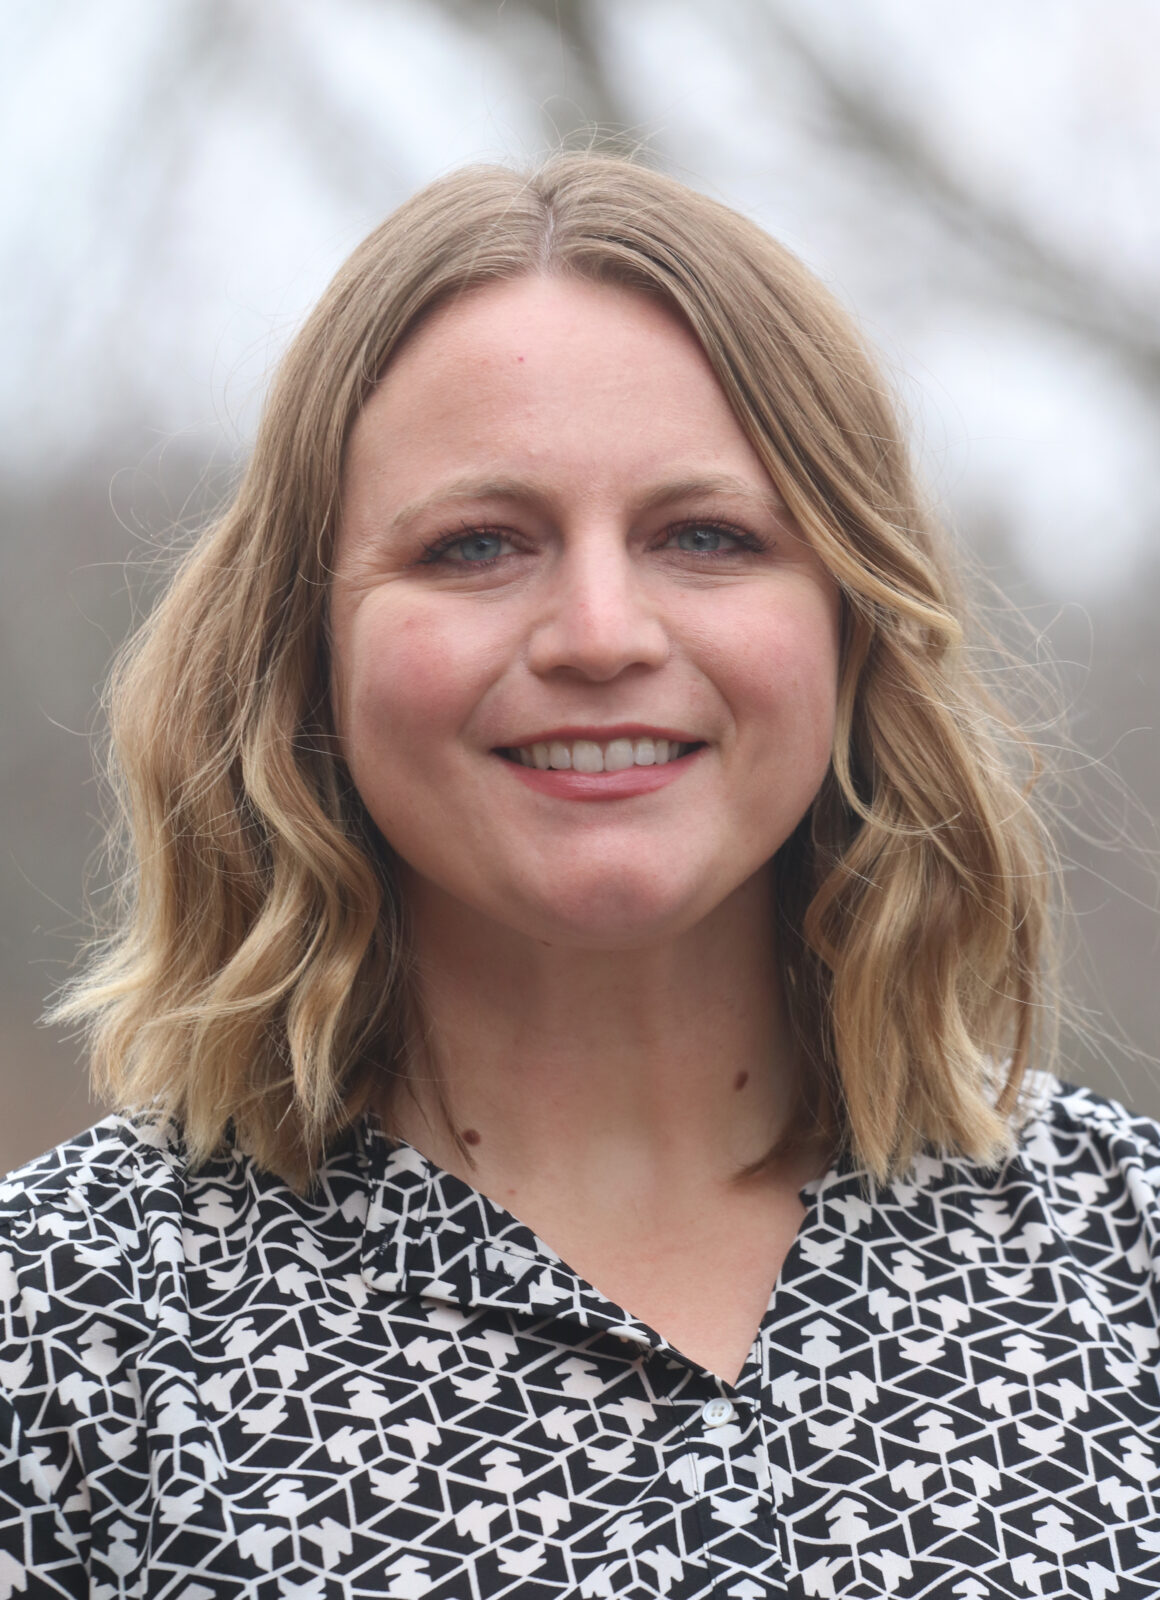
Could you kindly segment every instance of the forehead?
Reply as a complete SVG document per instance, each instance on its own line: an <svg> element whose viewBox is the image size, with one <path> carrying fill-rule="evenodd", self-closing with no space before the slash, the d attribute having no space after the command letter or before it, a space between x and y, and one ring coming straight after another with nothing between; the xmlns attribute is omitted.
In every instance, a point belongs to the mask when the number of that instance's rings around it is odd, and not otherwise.
<svg viewBox="0 0 1160 1600"><path fill-rule="evenodd" d="M654 474L725 467L765 479L764 469L736 418L701 345L674 310L640 291L560 277L533 277L479 287L437 311L404 343L372 394L353 429L347 456L348 476L388 476L404 495L415 490L415 480L456 458L457 475L493 470L499 458L512 473L568 470L603 477L618 471Z"/></svg>
<svg viewBox="0 0 1160 1600"><path fill-rule="evenodd" d="M390 361L380 386L395 384L419 370L434 372L445 364L467 360L502 371L545 355L567 353L575 361L586 351L626 370L631 364L630 350L646 342L657 356L666 348L674 359L679 351L713 375L699 344L677 310L659 297L642 290L560 274L532 274L475 286L429 313L405 339Z"/></svg>

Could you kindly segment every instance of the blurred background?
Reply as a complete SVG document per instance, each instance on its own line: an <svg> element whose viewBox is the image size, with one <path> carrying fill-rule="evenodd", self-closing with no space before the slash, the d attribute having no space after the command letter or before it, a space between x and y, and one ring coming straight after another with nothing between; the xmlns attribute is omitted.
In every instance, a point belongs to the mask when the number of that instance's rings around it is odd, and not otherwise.
<svg viewBox="0 0 1160 1600"><path fill-rule="evenodd" d="M797 251L862 319L912 419L928 481L958 536L1029 618L1028 650L1057 662L1086 798L1070 807L1064 844L1076 917L1067 972L1084 1020L1065 1040L1066 1073L1160 1116L1160 920L1149 856L1160 799L1160 454L1156 446L1160 401L1160 6L1145 0L611 0L23 0L7 0L0 15L0 633L0 902L0 1171L93 1121L77 1045L37 1024L47 994L67 975L84 928L84 880L100 832L89 745L110 654L148 600L159 554L203 522L228 488L248 446L268 374L305 311L359 237L418 185L469 159L526 160L603 132L605 148L644 147L647 159L743 210Z"/></svg>

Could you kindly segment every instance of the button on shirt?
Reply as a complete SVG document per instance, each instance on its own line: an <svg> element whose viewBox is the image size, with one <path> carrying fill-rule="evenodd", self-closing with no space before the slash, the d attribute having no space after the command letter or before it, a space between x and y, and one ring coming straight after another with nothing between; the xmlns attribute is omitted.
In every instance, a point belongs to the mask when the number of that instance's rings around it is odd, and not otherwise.
<svg viewBox="0 0 1160 1600"><path fill-rule="evenodd" d="M718 1397L706 1402L702 1409L702 1418L707 1427L719 1427L734 1420L737 1414L736 1407L728 1400L722 1397Z"/></svg>
<svg viewBox="0 0 1160 1600"><path fill-rule="evenodd" d="M737 1385L726 1385L584 1282L526 1227L473 1189L361 1123L304 1198L236 1153L191 1174L173 1135L112 1117L0 1184L0 1595L330 1600L384 1596L408 1600L624 1600L847 1596L859 1600L1068 1596L1144 1600L1160 1592L1160 1394L1157 1387L1160 1128L1088 1093L1049 1085L1013 1159L997 1172L927 1156L904 1181L878 1191L857 1172L834 1170L807 1192L808 1210Z"/></svg>

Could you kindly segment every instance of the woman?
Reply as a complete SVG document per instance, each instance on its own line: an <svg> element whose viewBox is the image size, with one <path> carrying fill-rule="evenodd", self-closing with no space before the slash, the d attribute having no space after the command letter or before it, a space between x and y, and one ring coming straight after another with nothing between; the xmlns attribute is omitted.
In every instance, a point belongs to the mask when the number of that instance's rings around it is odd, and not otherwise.
<svg viewBox="0 0 1160 1600"><path fill-rule="evenodd" d="M1026 1076L1048 1007L1041 988L1051 859L1032 804L1026 748L974 678L942 548L921 505L880 379L843 314L797 262L740 216L640 167L572 155L528 177L487 168L445 178L411 200L353 254L286 357L236 501L197 546L120 669L112 700L116 770L132 831L131 888L114 936L60 1013L90 1023L99 1082L127 1110L12 1177L3 1190L0 1586L46 1594L395 1596L1154 1595L1160 1587L1154 1250L1157 1129L1090 1095Z"/></svg>

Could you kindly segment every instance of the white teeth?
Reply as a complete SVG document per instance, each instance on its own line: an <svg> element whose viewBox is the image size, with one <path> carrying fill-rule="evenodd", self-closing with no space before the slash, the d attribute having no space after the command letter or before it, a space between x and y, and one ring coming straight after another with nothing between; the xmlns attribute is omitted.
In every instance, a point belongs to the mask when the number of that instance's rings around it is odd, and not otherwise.
<svg viewBox="0 0 1160 1600"><path fill-rule="evenodd" d="M590 741L576 740L572 746L570 763L572 770L585 773L597 773L605 770L604 756L599 744ZM555 746L553 746L553 766L557 765L555 758Z"/></svg>
<svg viewBox="0 0 1160 1600"><path fill-rule="evenodd" d="M586 774L625 770L633 766L647 766L663 764L676 759L691 747L674 740L641 737L636 739L616 738L603 745L593 740L558 741L536 743L530 746L513 749L510 754L521 764L541 770L572 770Z"/></svg>

